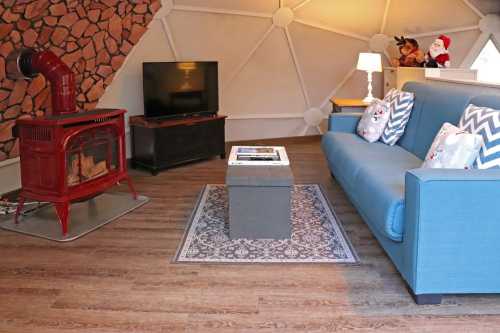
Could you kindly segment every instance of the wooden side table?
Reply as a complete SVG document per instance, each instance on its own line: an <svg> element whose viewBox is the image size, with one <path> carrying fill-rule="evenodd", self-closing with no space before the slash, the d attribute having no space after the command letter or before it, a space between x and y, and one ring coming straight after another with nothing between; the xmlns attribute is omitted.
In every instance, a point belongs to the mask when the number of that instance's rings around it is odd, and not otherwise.
<svg viewBox="0 0 500 333"><path fill-rule="evenodd" d="M334 113L343 112L364 112L365 108L370 104L362 101L364 100L360 99L348 99L336 98L334 97L329 100L332 104Z"/></svg>

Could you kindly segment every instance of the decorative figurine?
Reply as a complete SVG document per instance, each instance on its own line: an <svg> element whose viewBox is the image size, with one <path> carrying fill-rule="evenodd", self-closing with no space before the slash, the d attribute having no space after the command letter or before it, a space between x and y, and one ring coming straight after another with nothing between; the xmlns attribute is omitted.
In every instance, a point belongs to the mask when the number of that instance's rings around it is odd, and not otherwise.
<svg viewBox="0 0 500 333"><path fill-rule="evenodd" d="M434 68L448 68L451 66L449 52L448 54L448 49L451 43L451 39L445 35L441 35L431 44L428 52L425 57L426 59L425 67Z"/></svg>
<svg viewBox="0 0 500 333"><path fill-rule="evenodd" d="M406 38L402 35L399 39L396 35L395 39L399 47L400 57L392 60L392 65L395 67L423 67L425 60L425 56L424 52L419 49L419 45L416 39L410 38Z"/></svg>

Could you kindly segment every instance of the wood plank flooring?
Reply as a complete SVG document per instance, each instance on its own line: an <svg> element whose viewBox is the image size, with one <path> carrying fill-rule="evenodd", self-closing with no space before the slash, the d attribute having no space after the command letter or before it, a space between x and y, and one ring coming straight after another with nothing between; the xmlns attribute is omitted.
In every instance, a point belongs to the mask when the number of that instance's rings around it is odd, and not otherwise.
<svg viewBox="0 0 500 333"><path fill-rule="evenodd" d="M337 183L331 179L321 150L319 137L268 141L267 144L283 144L287 146L297 183L322 183L361 259L359 266L321 264L309 265L226 265L171 264L197 196L205 183L224 183L226 161L214 159L172 169L154 177L144 172L132 171L137 190L153 199L149 204L111 224L72 243L60 244L0 230L0 332L218 332L331 332L335 331L370 332L500 332L500 295L447 296L441 306L416 306L407 292L401 278L356 212Z"/></svg>

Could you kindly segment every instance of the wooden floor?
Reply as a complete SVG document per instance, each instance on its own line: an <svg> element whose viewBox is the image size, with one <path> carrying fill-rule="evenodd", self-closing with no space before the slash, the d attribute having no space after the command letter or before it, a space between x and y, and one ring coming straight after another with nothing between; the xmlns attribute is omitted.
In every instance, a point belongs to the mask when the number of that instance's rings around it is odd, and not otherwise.
<svg viewBox="0 0 500 333"><path fill-rule="evenodd" d="M287 146L297 183L320 183L324 186L361 259L361 266L349 266L326 264L296 265L183 265L170 263L173 257L198 194L205 183L224 183L226 161L215 159L173 169L154 177L142 172L132 171L138 191L153 198L149 204L111 224L72 243L60 244L7 232L0 230L0 332L218 332L329 332L338 331L365 332L500 332L500 296L446 296L441 306L416 306L408 294L401 278L345 196L339 186L331 179L317 137L271 142Z"/></svg>

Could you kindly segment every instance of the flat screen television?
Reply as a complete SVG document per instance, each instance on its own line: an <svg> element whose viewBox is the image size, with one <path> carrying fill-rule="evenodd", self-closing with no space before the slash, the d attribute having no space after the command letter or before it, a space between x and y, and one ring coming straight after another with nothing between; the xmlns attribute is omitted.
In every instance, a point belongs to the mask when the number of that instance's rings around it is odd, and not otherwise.
<svg viewBox="0 0 500 333"><path fill-rule="evenodd" d="M204 62L149 62L143 63L143 78L144 110L145 118L150 119L158 119L212 114L216 114L219 108L218 85L218 63L214 61L208 61Z"/></svg>

